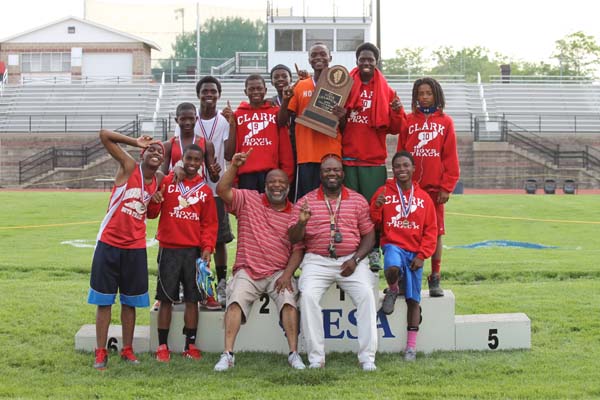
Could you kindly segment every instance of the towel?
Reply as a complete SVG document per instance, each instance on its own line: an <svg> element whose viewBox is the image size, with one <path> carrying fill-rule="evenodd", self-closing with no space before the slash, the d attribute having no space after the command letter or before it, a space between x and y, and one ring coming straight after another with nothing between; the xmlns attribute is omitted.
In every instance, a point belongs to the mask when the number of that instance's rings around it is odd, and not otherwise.
<svg viewBox="0 0 600 400"><path fill-rule="evenodd" d="M390 123L390 102L394 99L390 97L391 91L385 78L381 72L376 68L374 72L373 81L374 93L372 98L371 113L369 120L370 126L378 130L389 127ZM349 74L354 80L349 96L346 107L350 109L357 109L362 108L362 103L360 97L360 91L362 84L359 71L356 66Z"/></svg>

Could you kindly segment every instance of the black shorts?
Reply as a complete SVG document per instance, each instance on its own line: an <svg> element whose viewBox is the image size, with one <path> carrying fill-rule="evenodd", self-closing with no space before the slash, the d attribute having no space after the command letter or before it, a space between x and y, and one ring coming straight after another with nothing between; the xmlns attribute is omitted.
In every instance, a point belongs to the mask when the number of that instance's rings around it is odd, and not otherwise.
<svg viewBox="0 0 600 400"><path fill-rule="evenodd" d="M196 259L201 256L199 248L179 248L177 249L160 247L158 254L158 273L156 295L157 300L168 302L175 302L179 301L179 294L180 282L183 286L184 302L197 302L201 300L201 295L198 288L196 280Z"/></svg>
<svg viewBox="0 0 600 400"><path fill-rule="evenodd" d="M88 303L103 306L114 304L117 292L119 292L121 304L136 307L149 307L147 258L146 249L121 249L98 241L93 256Z"/></svg>
<svg viewBox="0 0 600 400"><path fill-rule="evenodd" d="M241 189L255 190L261 193L265 193L265 188L266 178L268 171L262 171L260 172L247 173L238 175L238 188Z"/></svg>
<svg viewBox="0 0 600 400"><path fill-rule="evenodd" d="M229 243L233 241L234 237L231 231L229 220L229 213L225 209L223 200L218 197L215 197L216 206L218 218L218 226L217 243Z"/></svg>
<svg viewBox="0 0 600 400"><path fill-rule="evenodd" d="M320 163L303 163L297 165L296 174L295 191L296 189L295 203L302 197L313 190L319 187L321 183L320 170Z"/></svg>

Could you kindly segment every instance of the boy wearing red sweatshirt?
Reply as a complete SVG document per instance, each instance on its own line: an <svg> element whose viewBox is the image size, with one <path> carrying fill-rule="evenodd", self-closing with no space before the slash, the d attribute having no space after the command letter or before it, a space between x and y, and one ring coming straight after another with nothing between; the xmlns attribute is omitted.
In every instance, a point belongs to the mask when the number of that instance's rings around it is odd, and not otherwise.
<svg viewBox="0 0 600 400"><path fill-rule="evenodd" d="M379 188L371 200L370 211L371 218L381 231L381 242L384 255L384 271L388 286L382 305L382 311L388 315L393 312L396 299L403 291L407 304L407 343L404 357L406 361L414 361L416 357L416 342L420 319L419 305L421 297L422 270L424 261L432 255L436 247L437 235L437 228L434 204L428 194L412 181L415 166L413 158L409 152L403 151L395 154L392 160L393 178L387 180L385 185Z"/></svg>
<svg viewBox="0 0 600 400"><path fill-rule="evenodd" d="M388 84L384 76L377 67L380 54L379 50L374 44L366 42L356 47L356 66L350 73L353 83L346 106L347 116L341 125L342 133L342 149L343 165L345 178L344 183L347 187L356 191L363 195L367 201L371 199L377 188L384 184L387 178L387 169L386 165L387 153L386 138L388 134L398 134L405 116L400 100L396 93ZM369 261L371 269L380 270L379 238L377 236L375 246L369 255Z"/></svg>
<svg viewBox="0 0 600 400"><path fill-rule="evenodd" d="M247 153L252 149L253 157L238 170L238 188L243 189L256 190L263 194L265 190L265 179L268 172L273 169L282 169L291 181L293 177L294 167L294 162L290 139L286 126L277 126L277 115L280 108L269 101L264 101L267 90L265 80L259 75L249 75L245 83L245 93L248 97L249 102L242 102L234 113L236 128L236 153Z"/></svg>
<svg viewBox="0 0 600 400"><path fill-rule="evenodd" d="M406 122L400 133L397 150L406 150L413 155L415 162L415 168L413 179L421 188L427 192L435 204L438 230L438 237L436 250L431 259L432 272L428 279L429 290L432 297L440 297L445 294L440 286L440 276L442 252L442 237L445 233L444 214L444 205L448 200L456 185L460 173L453 119L444 113L445 101L443 90L440 85L435 79L425 77L414 82L412 94L412 113L406 117Z"/></svg>
<svg viewBox="0 0 600 400"><path fill-rule="evenodd" d="M196 281L196 261L200 256L207 264L215 247L218 225L215 202L210 188L198 173L203 163L203 151L197 144L191 144L184 150L183 159L184 179L177 183L173 172L163 180L160 192L155 195L148 211L148 218L155 218L160 214L157 236L160 245L158 261L158 274L156 299L160 301L158 316L158 328L159 346L156 353L157 361L170 362L170 352L167 345L172 312L172 304L179 299L179 286L183 284L185 305L184 318L184 333L186 337L184 357L194 359L201 359L201 352L195 345L198 317L197 303L202 299Z"/></svg>

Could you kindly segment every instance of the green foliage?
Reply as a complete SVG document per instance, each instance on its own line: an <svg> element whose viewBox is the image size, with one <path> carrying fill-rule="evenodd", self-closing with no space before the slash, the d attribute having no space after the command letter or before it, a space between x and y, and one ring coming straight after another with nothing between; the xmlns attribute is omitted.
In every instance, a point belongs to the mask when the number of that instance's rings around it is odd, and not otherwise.
<svg viewBox="0 0 600 400"><path fill-rule="evenodd" d="M424 48L419 47L417 48L404 48L396 50L396 57L388 60L383 60L383 70L386 74L407 75L411 75L420 76L424 74L426 66L423 54Z"/></svg>
<svg viewBox="0 0 600 400"><path fill-rule="evenodd" d="M597 376L600 366L599 318L600 288L598 196L469 195L453 196L447 206L445 246L453 246L494 239L525 241L558 246L554 249L540 250L507 248L445 249L442 269L443 287L455 293L457 314L523 312L532 320L532 351L442 352L419 356L416 363L407 365L398 354L377 354L378 372L363 374L358 367L355 353L328 353L326 370L295 371L288 367L285 355L262 353L236 353L236 368L226 373L216 373L211 369L220 355L206 352L202 361L192 363L174 354L169 365L154 362L151 354L141 354L141 365L133 368L119 361L117 354L111 354L108 369L101 373L91 367L93 355L74 351L73 338L80 326L94 321L94 307L86 304L92 249L71 247L60 243L66 240L84 239L93 241L107 205L108 192L0 192L0 349L0 398L126 399L131 398L273 399L290 398L313 399L515 399L600 398ZM148 254L151 293L156 285L156 247L151 247ZM142 310L137 314L139 325L149 325L149 312ZM148 233L151 237L156 230L156 221L149 221ZM229 260L232 265L235 245L230 243ZM116 308L112 320L118 324L119 316Z"/></svg>
<svg viewBox="0 0 600 400"><path fill-rule="evenodd" d="M478 71L481 75L482 80L488 80L489 75L499 75L499 63L492 60L488 54L489 50L483 47L476 46L474 47L468 47L457 50L452 47L442 47L434 51L433 53L437 60L437 65L431 71L431 75L464 75L467 82L476 82Z"/></svg>
<svg viewBox="0 0 600 400"><path fill-rule="evenodd" d="M570 76L586 76L593 75L596 68L600 63L600 47L593 36L587 35L581 31L579 31L568 35L563 38L556 41L556 49L552 57L559 61L560 67L561 75Z"/></svg>
<svg viewBox="0 0 600 400"><path fill-rule="evenodd" d="M236 52L245 51L251 52L256 51L267 51L267 43L266 24L260 20L253 21L239 17L228 17L224 19L210 18L201 26L200 41L200 56L206 58L230 58L234 56ZM172 47L174 52L174 58L196 58L196 31L178 35L175 43Z"/></svg>

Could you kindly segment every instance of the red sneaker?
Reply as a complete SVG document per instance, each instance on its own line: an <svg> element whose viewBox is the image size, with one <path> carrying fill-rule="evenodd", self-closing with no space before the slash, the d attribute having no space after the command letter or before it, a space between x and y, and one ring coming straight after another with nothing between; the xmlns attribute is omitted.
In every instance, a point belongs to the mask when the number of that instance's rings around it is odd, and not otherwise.
<svg viewBox="0 0 600 400"><path fill-rule="evenodd" d="M139 364L139 361L135 355L131 346L126 346L121 350L120 355L122 359L123 360L131 364L135 365Z"/></svg>
<svg viewBox="0 0 600 400"><path fill-rule="evenodd" d="M215 296L208 296L205 301L201 302L200 304L202 308L212 311L217 311L222 309L222 308L221 304L216 301L214 297Z"/></svg>
<svg viewBox="0 0 600 400"><path fill-rule="evenodd" d="M182 354L184 358L187 358L196 360L200 360L202 357L201 351L193 344L189 344L188 349L189 350L185 350Z"/></svg>
<svg viewBox="0 0 600 400"><path fill-rule="evenodd" d="M160 362L163 362L168 363L170 360L170 352L166 344L165 344L158 346L156 353L156 360Z"/></svg>
<svg viewBox="0 0 600 400"><path fill-rule="evenodd" d="M107 366L108 358L108 353L106 349L107 348L101 348L99 349L95 349L95 358L94 367L98 370L105 370Z"/></svg>

